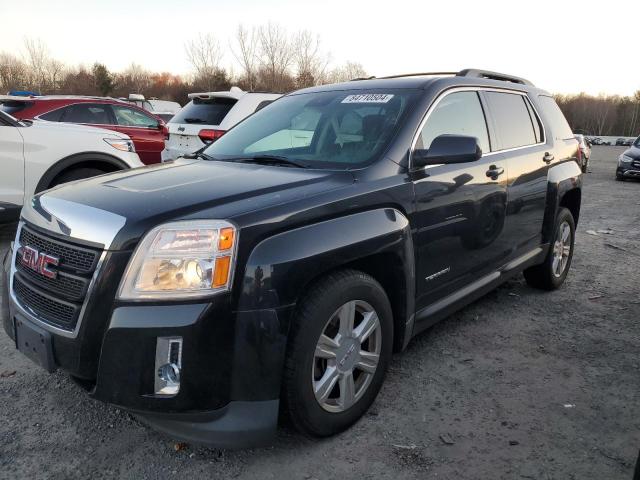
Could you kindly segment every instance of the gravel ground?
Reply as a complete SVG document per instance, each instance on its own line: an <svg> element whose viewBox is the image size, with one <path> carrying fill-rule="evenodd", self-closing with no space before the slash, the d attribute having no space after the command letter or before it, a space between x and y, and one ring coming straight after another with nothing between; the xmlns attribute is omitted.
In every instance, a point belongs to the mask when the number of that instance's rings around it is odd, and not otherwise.
<svg viewBox="0 0 640 480"><path fill-rule="evenodd" d="M630 479L640 444L639 378L640 324L640 182L614 182L615 159L623 149L614 147L593 147L592 172L587 175L572 270L563 289L547 294L528 288L521 277L510 282L416 338L404 353L395 355L385 385L371 411L353 428L337 437L321 441L309 440L284 428L272 448L229 452L179 445L166 436L152 431L121 410L91 400L61 372L50 376L17 352L4 332L0 333L0 478L183 478L326 479L357 475L361 478L528 479ZM3 249L12 233L7 228L2 233Z"/></svg>

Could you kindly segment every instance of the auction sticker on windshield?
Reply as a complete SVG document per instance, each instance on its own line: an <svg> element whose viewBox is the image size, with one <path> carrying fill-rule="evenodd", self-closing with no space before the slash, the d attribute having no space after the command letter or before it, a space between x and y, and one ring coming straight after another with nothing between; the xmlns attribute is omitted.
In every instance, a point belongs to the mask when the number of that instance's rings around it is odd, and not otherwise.
<svg viewBox="0 0 640 480"><path fill-rule="evenodd" d="M341 103L386 103L390 101L394 96L393 94L356 94L350 95L343 99Z"/></svg>

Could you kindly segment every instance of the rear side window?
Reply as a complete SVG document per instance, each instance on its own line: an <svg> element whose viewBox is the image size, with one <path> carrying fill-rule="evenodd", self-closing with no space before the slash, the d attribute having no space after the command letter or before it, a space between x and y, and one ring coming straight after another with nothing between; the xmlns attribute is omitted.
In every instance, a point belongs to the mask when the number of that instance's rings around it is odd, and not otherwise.
<svg viewBox="0 0 640 480"><path fill-rule="evenodd" d="M32 102L12 101L7 101L0 104L0 110L13 116L23 110L32 105Z"/></svg>
<svg viewBox="0 0 640 480"><path fill-rule="evenodd" d="M219 125L223 120L236 102L236 99L225 98L203 99L195 98L184 107L172 118L171 123L190 124Z"/></svg>
<svg viewBox="0 0 640 480"><path fill-rule="evenodd" d="M113 124L112 122L108 105L102 104L95 104L84 103L72 105L66 108L61 120L65 122L74 123L79 123L105 125Z"/></svg>
<svg viewBox="0 0 640 480"><path fill-rule="evenodd" d="M563 113L553 98L548 96L539 96L539 101L546 117L550 123L554 137L557 139L568 139L573 138L573 133Z"/></svg>
<svg viewBox="0 0 640 480"><path fill-rule="evenodd" d="M61 117L64 112L65 108L60 108L44 114L43 114L39 116L40 119L48 121L57 122L61 121Z"/></svg>
<svg viewBox="0 0 640 480"><path fill-rule="evenodd" d="M536 144L538 142L532 121L525 98L521 95L517 94L494 92L485 92L485 93L494 122L500 144L498 149L502 150Z"/></svg>
<svg viewBox="0 0 640 480"><path fill-rule="evenodd" d="M428 149L435 138L444 134L454 134L478 137L480 147L484 153L490 151L488 133L484 113L477 92L473 91L452 93L446 96L439 102L430 115L419 137L416 148L421 149Z"/></svg>

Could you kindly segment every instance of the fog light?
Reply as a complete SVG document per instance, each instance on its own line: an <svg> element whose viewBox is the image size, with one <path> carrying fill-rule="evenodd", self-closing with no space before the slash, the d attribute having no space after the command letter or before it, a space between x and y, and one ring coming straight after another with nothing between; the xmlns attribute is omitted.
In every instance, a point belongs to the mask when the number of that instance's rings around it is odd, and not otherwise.
<svg viewBox="0 0 640 480"><path fill-rule="evenodd" d="M179 392L180 386L181 367L182 345L182 337L157 337L155 365L155 377L154 381L155 389L155 395L160 396L174 396Z"/></svg>

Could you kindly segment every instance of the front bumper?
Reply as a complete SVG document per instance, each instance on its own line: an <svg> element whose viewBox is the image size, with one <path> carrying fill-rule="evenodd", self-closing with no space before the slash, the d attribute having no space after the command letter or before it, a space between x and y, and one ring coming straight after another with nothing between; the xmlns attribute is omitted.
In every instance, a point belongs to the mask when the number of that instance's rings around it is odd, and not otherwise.
<svg viewBox="0 0 640 480"><path fill-rule="evenodd" d="M640 179L640 168L631 165L627 166L618 166L616 172L617 175L626 178L635 178Z"/></svg>
<svg viewBox="0 0 640 480"><path fill-rule="evenodd" d="M259 445L273 438L277 427L280 386L286 346L286 335L293 306L240 312L232 312L230 295L221 295L203 303L150 304L145 302L113 305L113 290L102 290L98 281L76 338L66 338L51 330L53 354L56 366L74 376L91 397L120 407L137 415L146 423L177 438L217 447L235 448ZM183 341L182 367L179 392L174 396L158 396L154 391L156 346L158 337L181 337ZM19 305L9 291L9 278L11 259L10 253L4 262L4 281L2 295L3 326L10 338L14 338L13 319L17 316L41 328L43 323ZM127 264L124 258L119 259L115 274Z"/></svg>

